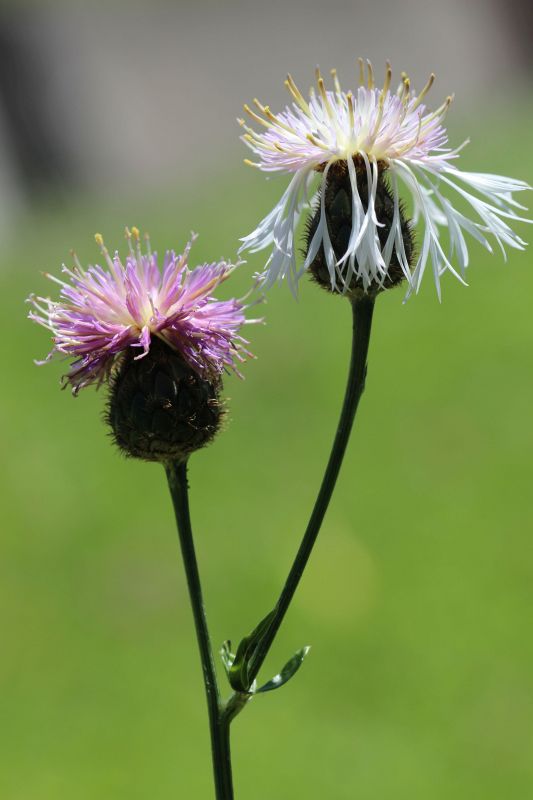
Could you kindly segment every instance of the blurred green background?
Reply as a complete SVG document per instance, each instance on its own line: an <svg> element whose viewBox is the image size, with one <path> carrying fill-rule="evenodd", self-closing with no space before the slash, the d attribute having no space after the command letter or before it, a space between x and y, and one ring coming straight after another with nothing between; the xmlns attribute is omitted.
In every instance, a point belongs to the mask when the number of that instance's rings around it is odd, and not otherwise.
<svg viewBox="0 0 533 800"><path fill-rule="evenodd" d="M100 230L110 248L123 248L125 224L149 231L155 249L182 249L192 229L199 233L191 264L235 254L238 238L251 230L279 197L287 179L271 179L243 166L234 117L255 94L276 108L285 98L281 81L289 68L304 89L318 58L324 71L335 64L348 87L356 55L371 56L379 76L386 57L422 86L431 68L439 75L429 103L435 106L454 88L459 96L450 116L452 144L472 136L459 165L533 181L530 47L519 0L476 0L471 3L413 0L408 8L394 3L290 2L116 3L11 3L0 11L0 289L3 305L0 514L0 800L165 800L170 797L213 798L207 719L199 661L170 500L161 467L125 460L114 450L101 419L106 393L86 390L76 399L58 387L65 364L33 365L50 350L47 332L26 320L25 297L55 291L39 272L57 272L73 246L84 264L99 257L92 235ZM468 289L446 275L440 306L429 273L419 296L402 305L402 288L377 301L366 388L340 480L309 567L261 676L269 679L296 649L309 643L313 650L295 679L283 689L253 700L232 727L236 800L501 800L533 797L533 668L532 353L533 349L531 252L511 252L508 264L472 244ZM213 643L243 637L274 604L307 522L328 454L344 389L350 346L350 307L303 280L298 303L285 287L272 289L267 304L250 313L264 314L267 324L246 329L257 360L244 365L245 380L226 379L229 425L214 444L191 459L191 506ZM258 253L236 272L225 296L244 294L265 259ZM516 225L524 239L532 238L527 225Z"/></svg>
<svg viewBox="0 0 533 800"><path fill-rule="evenodd" d="M532 699L533 695L531 451L532 345L530 252L512 254L507 265L474 247L467 290L451 278L444 282L444 302L439 306L429 275L422 294L403 307L401 289L381 297L377 307L366 391L334 500L306 575L262 675L268 679L297 647L310 643L313 649L297 678L284 689L254 700L233 726L236 797L260 800L300 797L373 800L528 797L533 790ZM36 368L31 360L47 353L47 333L24 319L23 300L32 291L49 291L39 269L57 270L73 243L84 263L97 256L91 233L101 230L110 246L120 246L125 222L150 231L155 248L182 247L192 227L201 232L191 262L231 253L238 236L251 228L279 194L284 178L266 184L258 173L241 168L216 174L207 193L197 186L97 205L88 198L54 209L52 202L24 223L0 266L3 313L1 420L5 471L1 484L0 627L3 635L0 668L0 795L4 800L211 797L211 781L205 705L191 617L163 469L122 459L112 447L101 420L105 392L85 391L77 399L58 389L62 364ZM304 281L297 304L285 288L273 290L263 311L269 325L247 329L258 360L245 365L246 380L226 379L231 421L216 443L191 461L192 510L214 644L244 635L273 604L310 512L336 422L349 354L350 307ZM487 111L462 166L530 178L533 159L515 146L532 121L516 104L505 121ZM239 270L228 292L243 293L262 261L258 255Z"/></svg>

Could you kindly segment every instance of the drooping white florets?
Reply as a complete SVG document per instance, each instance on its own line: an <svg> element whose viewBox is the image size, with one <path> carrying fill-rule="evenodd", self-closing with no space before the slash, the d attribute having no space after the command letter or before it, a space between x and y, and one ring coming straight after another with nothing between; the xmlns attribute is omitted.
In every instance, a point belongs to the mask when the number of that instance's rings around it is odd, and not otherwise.
<svg viewBox="0 0 533 800"><path fill-rule="evenodd" d="M506 220L522 220L516 210L525 208L513 200L512 193L529 188L525 182L501 176L460 171L453 163L462 147L451 149L442 123L452 99L451 95L433 112L423 102L435 79L432 74L420 93L415 94L405 73L396 91L391 91L392 70L388 63L383 88L375 88L372 65L359 60L359 86L354 93L343 91L333 69L333 89L326 89L320 70L316 69L317 91L312 88L307 100L289 75L285 83L294 101L277 115L254 99L255 110L245 105L244 110L261 128L258 132L239 119L245 132L242 139L258 157L258 162L246 161L267 173L282 172L292 174L291 182L278 203L251 234L243 238L242 250L256 251L272 248L264 273L266 287L285 277L295 292L299 276L309 267L322 247L333 288L345 292L355 279L366 291L384 286L392 258L398 263L409 285L408 295L419 289L426 266L430 261L439 298L441 274L450 270L462 283L469 258L464 232L470 234L492 253L488 236L492 236L505 254L505 246L523 250L525 242L513 232ZM344 253L339 255L332 246L324 201L330 168L339 162L345 163L351 192L351 234ZM311 240L304 265L300 270L296 263L295 229L302 209L310 204L308 192L317 173L321 174L319 222ZM402 237L400 183L409 191L414 210L413 223L420 221L422 229L418 257L413 265L408 263ZM385 242L378 232L385 224L376 213L376 193L385 173L388 177L394 201L394 210ZM450 189L475 211L473 219L457 210L445 194ZM448 227L450 246L446 253L440 241L439 226Z"/></svg>

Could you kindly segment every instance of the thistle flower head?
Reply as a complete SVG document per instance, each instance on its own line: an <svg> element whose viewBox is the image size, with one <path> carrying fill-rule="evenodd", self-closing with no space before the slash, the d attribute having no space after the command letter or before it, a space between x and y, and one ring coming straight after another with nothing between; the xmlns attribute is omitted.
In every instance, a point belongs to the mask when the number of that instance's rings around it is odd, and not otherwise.
<svg viewBox="0 0 533 800"><path fill-rule="evenodd" d="M266 172L286 172L292 176L290 184L273 210L243 242L242 250L272 249L264 273L266 287L285 277L294 291L301 273L313 264L319 253L325 262L332 290L346 291L356 285L365 291L376 291L391 284L389 270L393 263L409 284L408 294L419 289L427 264L431 262L436 287L440 297L440 276L450 270L462 283L468 262L468 249L464 234L469 234L492 252L488 236L492 236L505 254L505 246L522 249L525 243L510 228L506 220L519 220L516 209L523 208L512 197L512 193L529 188L524 182L497 175L461 171L454 165L462 146L451 150L443 120L453 98L449 96L435 111L430 111L424 101L434 81L433 74L419 93L413 91L408 76L403 74L397 90L392 90L392 70L388 63L383 85L377 88L371 63L359 59L359 84L354 92L342 90L335 69L332 73L333 87L328 89L318 68L316 72L316 86L306 99L289 74L285 84L294 101L277 115L255 99L254 108L243 106L249 118L260 127L257 131L242 119L243 140L259 159L249 163ZM296 266L295 228L302 209L309 205L308 194L315 175L321 175L316 218L303 269ZM326 191L332 178L338 182L341 175L347 191L350 228L340 251L332 231ZM414 264L411 244L405 241L406 230L398 184L403 183L413 203L413 223L422 222L421 246ZM474 220L457 210L445 194L450 190L466 202L474 214ZM448 228L450 245L447 253L440 243L439 226ZM378 213L390 204L390 215L384 217Z"/></svg>
<svg viewBox="0 0 533 800"><path fill-rule="evenodd" d="M151 251L149 240L146 236L146 252L142 252L138 228L126 231L129 252L123 264L117 252L112 257L99 234L95 236L106 266L95 265L84 269L75 255L73 267L62 266L65 280L46 275L61 286L59 301L33 295L28 299L33 308L28 317L52 331L54 345L47 361L56 353L74 359L65 379L76 394L82 387L107 381L119 356L126 353L138 360L147 356L155 337L166 344L192 369L207 379L217 379L226 369L238 373L237 365L249 354L239 331L245 321L245 305L239 300L216 301L212 295L222 282L228 278L234 267L225 261L202 265L190 270L188 259L194 235L180 256L173 251L166 252L160 271L156 252Z"/></svg>

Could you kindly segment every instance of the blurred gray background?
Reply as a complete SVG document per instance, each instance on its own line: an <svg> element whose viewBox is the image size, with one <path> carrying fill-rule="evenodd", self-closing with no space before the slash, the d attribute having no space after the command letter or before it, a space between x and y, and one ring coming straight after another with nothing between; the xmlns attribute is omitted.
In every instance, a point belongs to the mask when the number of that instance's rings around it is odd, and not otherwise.
<svg viewBox="0 0 533 800"><path fill-rule="evenodd" d="M235 121L243 102L258 96L276 108L287 101L282 83L288 70L305 89L312 81L312 67L318 62L324 71L336 65L346 86L351 84L356 56L371 57L379 77L386 58L390 59L396 74L405 69L419 87L432 69L438 76L431 103L456 91L455 118L468 111L473 100L478 107L520 92L531 66L531 4L517 0L404 0L309 2L209 2L153 3L143 2L6 4L0 13L0 224L5 229L20 210L49 190L90 190L94 195L138 191L226 170L226 161L242 155Z"/></svg>

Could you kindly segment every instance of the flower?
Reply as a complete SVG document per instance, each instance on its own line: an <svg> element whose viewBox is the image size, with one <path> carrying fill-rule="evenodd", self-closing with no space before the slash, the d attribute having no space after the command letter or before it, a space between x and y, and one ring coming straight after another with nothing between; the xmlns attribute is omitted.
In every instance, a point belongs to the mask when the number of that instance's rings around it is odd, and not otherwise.
<svg viewBox="0 0 533 800"><path fill-rule="evenodd" d="M54 345L44 364L56 353L75 358L64 382L71 385L74 393L93 383L99 385L107 380L119 357L133 347L141 351L134 360L143 359L149 352L155 336L163 342L201 376L209 380L217 379L226 369L239 374L236 364L250 355L245 346L248 342L237 333L245 321L244 311L246 307L241 300L216 301L212 294L235 268L225 261L201 265L190 271L187 263L194 236L180 256L171 251L166 252L161 272L158 266L157 254L151 251L148 236L146 254L141 253L140 234L136 227L130 231L126 229L129 251L124 266L117 252L112 258L98 233L95 237L107 265L107 270L97 265L84 269L74 253L74 267L62 269L68 280L61 280L51 275L45 276L61 285L59 302L33 295L28 300L34 306L28 317L52 331Z"/></svg>
<svg viewBox="0 0 533 800"><path fill-rule="evenodd" d="M240 119L244 132L242 139L258 157L258 162L246 161L264 171L290 173L293 179L277 204L252 233L242 239L242 249L253 252L272 247L263 275L266 288L285 277L295 293L298 279L323 247L332 290L346 291L355 279L364 290L384 287L392 257L396 259L409 286L408 296L419 288L429 260L440 299L440 275L450 270L463 284L469 256L464 234L468 233L492 253L488 235L493 237L505 255L505 246L523 250L525 242L511 230L506 220L523 220L516 211L522 208L511 193L531 188L522 181L497 175L462 171L453 164L463 146L451 150L443 120L452 100L451 95L436 111L429 111L424 100L435 79L433 74L418 95L411 88L409 78L404 73L397 91L391 91L392 70L388 62L383 88L376 88L371 64L359 58L359 85L355 93L342 91L336 72L332 70L334 90L326 89L320 70L316 70L318 93L313 88L307 101L289 74L285 84L295 102L276 115L255 99L256 111L245 104L245 112L264 129L258 133ZM332 245L324 199L330 170L337 171L344 168L349 195L351 228L343 253L337 253ZM301 210L308 204L308 191L316 173L322 174L317 209L318 219L302 270L296 267L295 230ZM421 221L423 228L418 256L412 266L404 244L400 182L408 189L413 205L413 224ZM388 229L376 210L376 193L387 177L393 202ZM456 208L445 195L449 189L475 212L474 219ZM439 233L440 226L449 228L449 252L444 252Z"/></svg>

